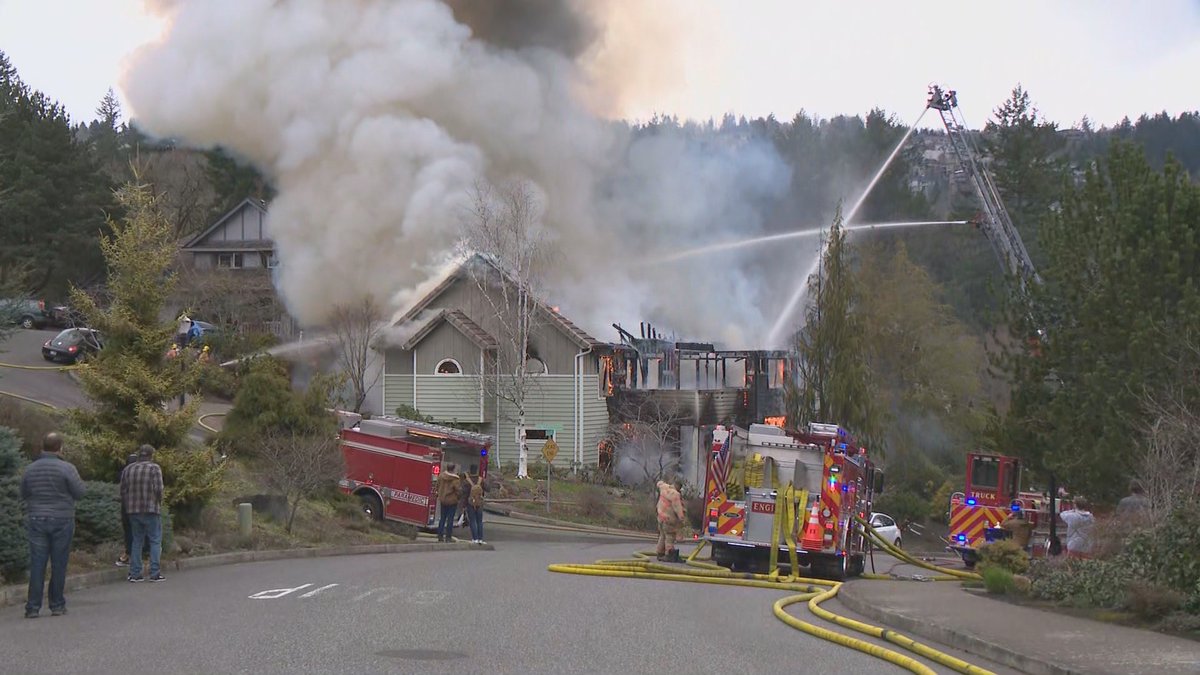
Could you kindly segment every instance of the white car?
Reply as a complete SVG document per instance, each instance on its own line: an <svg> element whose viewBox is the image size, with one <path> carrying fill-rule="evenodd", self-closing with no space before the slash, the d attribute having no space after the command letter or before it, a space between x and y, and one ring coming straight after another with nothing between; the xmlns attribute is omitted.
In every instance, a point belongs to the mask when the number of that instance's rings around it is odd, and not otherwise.
<svg viewBox="0 0 1200 675"><path fill-rule="evenodd" d="M871 512L869 522L882 539L892 543L898 548L902 546L902 537L900 528L892 517L883 513Z"/></svg>

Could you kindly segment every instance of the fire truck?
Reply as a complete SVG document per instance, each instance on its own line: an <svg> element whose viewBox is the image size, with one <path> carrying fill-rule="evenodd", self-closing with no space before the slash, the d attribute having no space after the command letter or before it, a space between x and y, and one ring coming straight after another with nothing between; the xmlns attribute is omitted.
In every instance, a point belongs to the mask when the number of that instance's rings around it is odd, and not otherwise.
<svg viewBox="0 0 1200 675"><path fill-rule="evenodd" d="M707 463L705 501L706 524L704 536L711 546L715 563L732 568L760 568L771 556L778 494L790 482L797 494L807 493L803 504L798 504L793 522L782 524L793 533L800 564L807 565L811 575L840 580L863 572L867 541L852 517L869 515L874 493L882 489L882 474L869 459L866 452L845 429L835 424L810 423L804 430L790 432L774 425L750 424L742 467L743 477L736 476L731 430L717 426ZM747 471L746 467L760 466L762 471ZM787 559L787 549L781 546L782 558Z"/></svg>
<svg viewBox="0 0 1200 675"><path fill-rule="evenodd" d="M1030 549L1034 556L1045 555L1051 537L1051 516L1060 524L1059 514L1074 507L1072 501L1059 498L1053 499L1041 492L1021 490L1022 466L1018 458L1008 456L978 453L969 453L967 457L966 483L964 491L952 493L950 501L949 548L959 555L967 568L973 568L978 559L978 548L1001 535L997 531L1001 523L1013 512L1022 512L1034 528Z"/></svg>
<svg viewBox="0 0 1200 675"><path fill-rule="evenodd" d="M345 476L338 482L342 492L360 497L364 514L374 519L402 522L426 529L435 527L438 518L437 479L448 464L455 464L460 470L486 477L492 438L486 435L395 417L379 417L358 422L356 427L343 429L340 433L340 446L345 462Z"/></svg>

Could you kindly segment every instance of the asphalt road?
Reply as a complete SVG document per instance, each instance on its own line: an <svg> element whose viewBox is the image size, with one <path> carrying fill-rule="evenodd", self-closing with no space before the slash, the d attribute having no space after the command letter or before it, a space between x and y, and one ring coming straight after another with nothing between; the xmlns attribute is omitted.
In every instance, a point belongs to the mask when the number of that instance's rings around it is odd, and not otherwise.
<svg viewBox="0 0 1200 675"><path fill-rule="evenodd" d="M0 391L7 392L35 399L54 406L66 408L80 407L87 404L87 399L66 372L49 370L27 370L14 368L0 367ZM0 347L0 363L24 366L36 366L40 367L59 365L42 360L41 349L43 344L58 333L58 329L41 330L17 330Z"/></svg>
<svg viewBox="0 0 1200 675"><path fill-rule="evenodd" d="M545 570L548 563L626 556L646 543L496 524L495 518L485 533L497 550L380 555L267 562L182 572L159 584L112 584L68 595L69 616L23 620L19 606L0 612L0 648L6 673L106 673L129 671L184 673L651 673L674 672L717 673L774 672L867 673L905 672L880 660L798 632L774 618L770 608L779 591L555 574Z"/></svg>

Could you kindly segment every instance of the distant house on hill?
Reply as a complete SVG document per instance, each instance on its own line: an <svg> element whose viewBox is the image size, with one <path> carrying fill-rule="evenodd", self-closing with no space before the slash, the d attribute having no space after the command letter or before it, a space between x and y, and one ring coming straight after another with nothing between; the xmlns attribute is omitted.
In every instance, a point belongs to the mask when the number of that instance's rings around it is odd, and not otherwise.
<svg viewBox="0 0 1200 675"><path fill-rule="evenodd" d="M269 234L267 206L260 200L248 198L183 245L183 251L190 256L190 263L193 268L202 270L213 269L239 270L248 269L270 269L277 265L274 250L274 243Z"/></svg>

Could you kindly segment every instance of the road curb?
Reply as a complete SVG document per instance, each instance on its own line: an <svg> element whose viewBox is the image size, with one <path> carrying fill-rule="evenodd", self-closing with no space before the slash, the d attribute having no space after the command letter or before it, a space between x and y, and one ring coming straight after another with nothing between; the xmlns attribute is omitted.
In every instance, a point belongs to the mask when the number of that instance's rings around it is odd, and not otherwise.
<svg viewBox="0 0 1200 675"><path fill-rule="evenodd" d="M615 536L653 540L657 539L656 535L645 532L594 526L539 516L497 507L485 506L483 511L516 519L585 532Z"/></svg>
<svg viewBox="0 0 1200 675"><path fill-rule="evenodd" d="M315 548L242 551L163 561L162 568L166 571L182 571L234 564L294 559L372 554L393 554L425 552L469 550L495 550L491 544L475 545L468 542L452 542L448 543L408 543L367 545ZM127 568L116 568L67 576L65 587L66 593L125 580L128 573ZM28 592L27 583L0 587L0 607L24 603Z"/></svg>
<svg viewBox="0 0 1200 675"><path fill-rule="evenodd" d="M849 609L897 630L960 649L1032 675L1087 675L1082 671L1076 670L1048 661L1039 659L948 626L931 622L928 618L911 616L898 612L881 608L856 593L857 587L868 588L867 581L843 584L835 598Z"/></svg>

